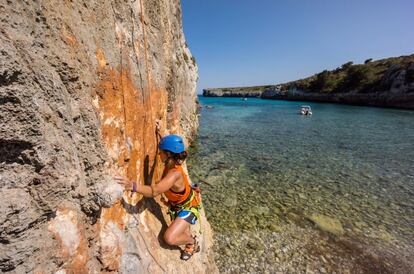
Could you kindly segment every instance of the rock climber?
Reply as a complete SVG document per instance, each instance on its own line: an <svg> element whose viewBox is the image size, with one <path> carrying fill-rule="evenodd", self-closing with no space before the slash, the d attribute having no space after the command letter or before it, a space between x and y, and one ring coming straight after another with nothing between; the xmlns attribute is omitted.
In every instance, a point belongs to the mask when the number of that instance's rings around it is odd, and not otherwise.
<svg viewBox="0 0 414 274"><path fill-rule="evenodd" d="M161 138L158 146L160 158L165 165L162 179L157 183L150 185L142 185L121 176L116 176L115 180L127 190L139 193L146 197L154 197L162 194L168 199L169 213L173 221L164 234L164 239L167 244L172 245L185 245L185 249L182 252L181 259L188 260L192 255L200 250L196 237L191 235L190 226L196 223L196 220L200 218L201 198L198 187L191 184L187 175L184 171L182 165L187 157L187 152L182 137L178 135L171 134ZM157 122L157 133L161 136L159 124Z"/></svg>

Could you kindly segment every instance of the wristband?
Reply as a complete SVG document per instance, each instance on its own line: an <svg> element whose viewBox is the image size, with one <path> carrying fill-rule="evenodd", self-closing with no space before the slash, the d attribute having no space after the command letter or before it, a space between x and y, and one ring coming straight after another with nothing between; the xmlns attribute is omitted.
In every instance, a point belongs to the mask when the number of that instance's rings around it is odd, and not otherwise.
<svg viewBox="0 0 414 274"><path fill-rule="evenodd" d="M132 192L136 192L136 188L137 186L135 181L134 180L132 188Z"/></svg>

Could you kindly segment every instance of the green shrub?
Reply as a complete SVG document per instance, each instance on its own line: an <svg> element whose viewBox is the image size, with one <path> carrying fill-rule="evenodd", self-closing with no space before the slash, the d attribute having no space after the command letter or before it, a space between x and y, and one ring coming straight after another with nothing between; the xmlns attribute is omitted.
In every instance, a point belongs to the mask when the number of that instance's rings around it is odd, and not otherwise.
<svg viewBox="0 0 414 274"><path fill-rule="evenodd" d="M349 69L345 78L341 85L341 89L345 91L349 91L353 90L360 91L366 91L376 83L379 79L374 70L367 66L361 65L354 65Z"/></svg>
<svg viewBox="0 0 414 274"><path fill-rule="evenodd" d="M414 81L414 69L408 69L409 68L411 68L414 63L409 63L411 64L408 64L406 73L405 82L406 84L413 83Z"/></svg>
<svg viewBox="0 0 414 274"><path fill-rule="evenodd" d="M350 61L346 63L341 66L342 71L343 70L346 70L350 68L353 64L353 63L354 62Z"/></svg>
<svg viewBox="0 0 414 274"><path fill-rule="evenodd" d="M324 71L316 75L316 78L312 81L310 83L309 88L311 91L318 92L329 93L336 89L337 83L336 78L334 73L326 70L324 70Z"/></svg>

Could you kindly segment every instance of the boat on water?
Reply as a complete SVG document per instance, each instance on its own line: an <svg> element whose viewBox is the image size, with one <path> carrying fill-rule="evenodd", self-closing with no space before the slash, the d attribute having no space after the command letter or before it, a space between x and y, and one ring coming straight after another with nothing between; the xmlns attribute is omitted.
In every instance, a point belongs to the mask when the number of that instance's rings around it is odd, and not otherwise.
<svg viewBox="0 0 414 274"><path fill-rule="evenodd" d="M308 106L302 105L300 108L300 114L303 115L312 115L312 110L310 106Z"/></svg>

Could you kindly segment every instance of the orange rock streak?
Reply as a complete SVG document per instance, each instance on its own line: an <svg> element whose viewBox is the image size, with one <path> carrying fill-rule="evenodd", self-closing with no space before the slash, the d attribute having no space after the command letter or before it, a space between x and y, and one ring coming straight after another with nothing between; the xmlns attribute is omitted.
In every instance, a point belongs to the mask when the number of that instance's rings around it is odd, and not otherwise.
<svg viewBox="0 0 414 274"><path fill-rule="evenodd" d="M165 90L153 88L154 84L138 89L131 78L131 73L127 66L115 68L108 67L103 50L99 49L96 54L98 62L100 81L96 87L95 102L101 123L101 131L109 156L109 167L114 174L121 174L132 180L136 180L139 184L150 183L159 179L161 174L161 166L156 162L157 140L155 132L155 119L165 120L168 97ZM101 260L106 268L116 270L119 266L119 258L122 252L120 245L122 241L120 234L114 232L114 224L122 231L130 218L120 201L110 208L102 210L99 226L101 241ZM141 199L141 195L125 193L124 198L125 202L134 205Z"/></svg>

